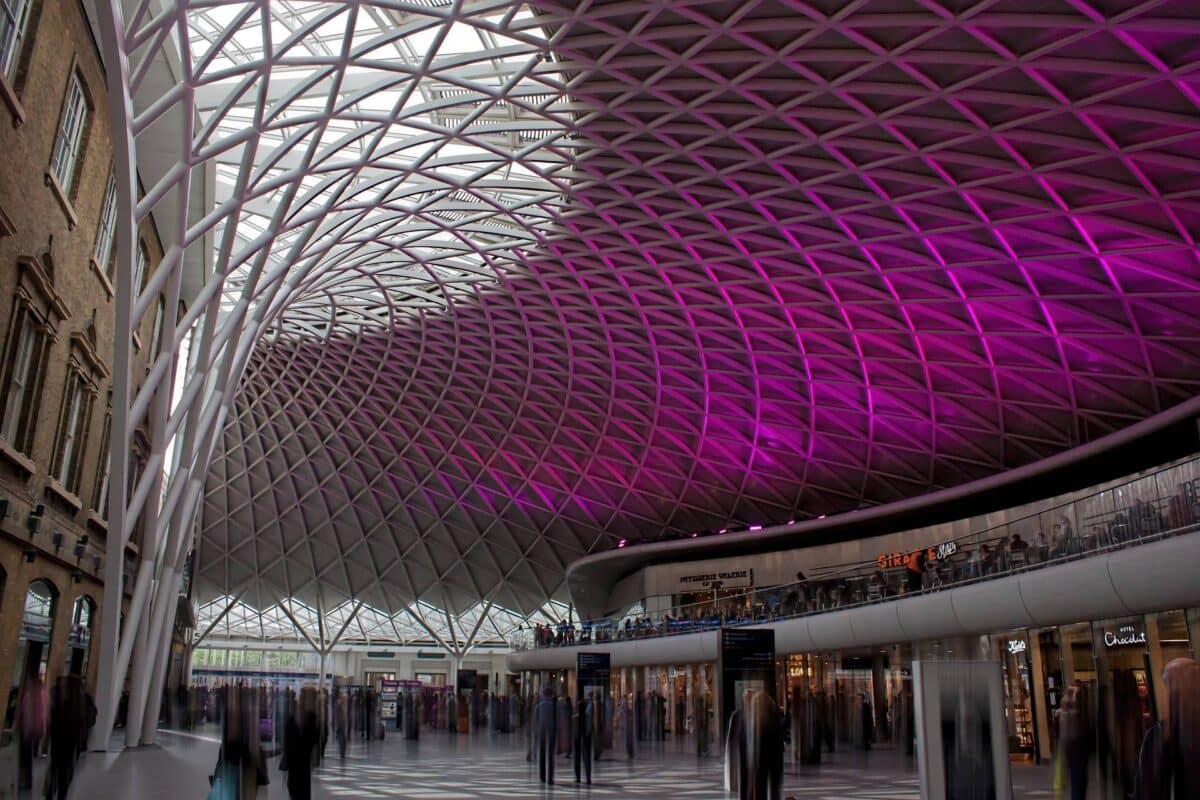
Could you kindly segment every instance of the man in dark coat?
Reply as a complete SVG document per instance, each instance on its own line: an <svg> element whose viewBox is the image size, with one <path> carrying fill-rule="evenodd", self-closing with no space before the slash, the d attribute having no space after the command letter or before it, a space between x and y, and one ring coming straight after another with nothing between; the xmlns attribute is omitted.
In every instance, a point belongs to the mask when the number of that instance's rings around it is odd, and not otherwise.
<svg viewBox="0 0 1200 800"><path fill-rule="evenodd" d="M743 712L745 716L742 733L744 740L742 751L743 758L739 796L745 800L780 800L782 795L783 751L783 733L778 706L767 692L757 691L752 693Z"/></svg>
<svg viewBox="0 0 1200 800"><path fill-rule="evenodd" d="M539 775L539 780L550 785L554 784L554 768L556 755L557 733L557 705L553 689L549 687L544 687L534 713L534 723Z"/></svg>
<svg viewBox="0 0 1200 800"><path fill-rule="evenodd" d="M591 784L592 761L594 754L594 748L596 717L594 699L590 692L578 706L575 717L575 779L578 784L581 780L581 771L585 774L587 784Z"/></svg>
<svg viewBox="0 0 1200 800"><path fill-rule="evenodd" d="M66 799L80 749L81 731L85 729L84 705L79 678L75 676L60 676L57 680L51 697L50 730L50 760L46 798Z"/></svg>
<svg viewBox="0 0 1200 800"><path fill-rule="evenodd" d="M340 758L345 759L349 734L349 701L347 693L343 693L340 689L335 689L334 713L335 717L335 730ZM411 701L411 696L405 699Z"/></svg>
<svg viewBox="0 0 1200 800"><path fill-rule="evenodd" d="M306 711L302 724L298 722L295 715L289 717L286 728L284 759L287 765L287 788L291 800L311 800L311 779L315 749L319 742L318 722L315 711Z"/></svg>

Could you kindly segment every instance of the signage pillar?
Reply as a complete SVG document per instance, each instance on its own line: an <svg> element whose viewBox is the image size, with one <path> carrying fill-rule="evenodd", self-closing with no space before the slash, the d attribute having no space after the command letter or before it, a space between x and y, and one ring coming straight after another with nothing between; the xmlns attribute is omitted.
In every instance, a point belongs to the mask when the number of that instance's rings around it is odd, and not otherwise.
<svg viewBox="0 0 1200 800"><path fill-rule="evenodd" d="M730 718L739 705L744 692L758 690L766 692L773 700L776 696L775 634L772 628L722 628L720 632L717 669L718 720L720 725L716 735L724 742Z"/></svg>
<svg viewBox="0 0 1200 800"><path fill-rule="evenodd" d="M913 679L917 748L922 800L930 800L967 795L992 800L1012 797L1007 731L1001 665L996 662L929 662L913 661Z"/></svg>
<svg viewBox="0 0 1200 800"><path fill-rule="evenodd" d="M606 652L581 652L577 654L576 677L576 707L582 719L583 703L590 696L593 702L594 723L591 741L594 755L598 756L606 742L611 741L611 734L605 735L612 722L612 701L610 697L611 675L611 663L610 654Z"/></svg>

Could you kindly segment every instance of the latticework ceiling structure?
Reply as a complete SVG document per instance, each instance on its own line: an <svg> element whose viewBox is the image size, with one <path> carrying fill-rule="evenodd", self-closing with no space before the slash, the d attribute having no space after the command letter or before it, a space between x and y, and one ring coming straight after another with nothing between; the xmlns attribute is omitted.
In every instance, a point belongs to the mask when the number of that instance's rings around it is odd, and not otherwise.
<svg viewBox="0 0 1200 800"><path fill-rule="evenodd" d="M550 624L566 615L566 608L553 600L539 613L529 616L521 615L484 603L451 616L442 608L419 602L406 604L402 611L389 615L357 601L347 601L327 611L287 598L269 607L257 608L228 596L217 596L200 605L196 615L197 631L207 639L209 635L228 641L264 641L296 639L301 631L310 635L325 628L330 639L340 633L337 644L384 642L419 643L434 641L450 651L464 654L480 643L507 644L514 639L512 632L528 624Z"/></svg>
<svg viewBox="0 0 1200 800"><path fill-rule="evenodd" d="M383 619L464 618L441 632L472 629L482 607L514 623L561 599L566 564L621 537L799 519L897 500L1011 469L1098 438L1195 396L1200 385L1200 8L1192 1L1063 0L739 2L195 2L180 0L153 14L148 0L131 13L126 42L136 79L138 48L176 48L184 80L145 109L183 108L197 120L180 163L215 166L218 207L189 225L186 247L213 247L217 334L198 357L198 378L225 415L213 450L184 463L205 470L196 591L262 611L285 600L332 609L360 601Z"/></svg>

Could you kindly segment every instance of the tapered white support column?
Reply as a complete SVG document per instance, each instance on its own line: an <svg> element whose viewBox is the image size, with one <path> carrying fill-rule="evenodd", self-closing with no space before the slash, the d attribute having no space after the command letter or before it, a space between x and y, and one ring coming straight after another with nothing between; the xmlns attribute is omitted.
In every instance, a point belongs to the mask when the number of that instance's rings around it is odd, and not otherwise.
<svg viewBox="0 0 1200 800"><path fill-rule="evenodd" d="M130 685L126 714L125 747L137 747L140 741L141 723L146 708L149 672L145 667L147 659L154 660L149 647L149 634L151 626L150 614L145 614L139 621L133 634L135 638L131 664L134 669ZM143 569L153 569L152 563L143 562ZM153 606L148 610L153 611Z"/></svg>
<svg viewBox="0 0 1200 800"><path fill-rule="evenodd" d="M151 679L141 729L140 744L153 744L155 739L162 695L169 661L174 626L182 575L172 569L168 569L163 581L167 589L167 598L161 616L156 612L152 627L153 639L152 658L148 664L151 671Z"/></svg>
<svg viewBox="0 0 1200 800"><path fill-rule="evenodd" d="M123 593L123 560L127 528L123 507L127 499L130 429L124 409L128 408L131 391L131 346L129 335L117 335L113 350L112 406L113 410L109 458L108 534L105 543L105 600L102 611L97 687L98 717L90 745L93 750L107 750L121 691L117 665ZM95 5L100 32L99 43L106 68L107 96L113 135L112 159L119 207L125 212L117 215L116 233L115 332L132 331L131 316L134 299L133 268L137 238L133 214L135 175L132 138L129 134L133 109L127 81L129 63L116 32L125 30L120 6L113 3L99 1Z"/></svg>

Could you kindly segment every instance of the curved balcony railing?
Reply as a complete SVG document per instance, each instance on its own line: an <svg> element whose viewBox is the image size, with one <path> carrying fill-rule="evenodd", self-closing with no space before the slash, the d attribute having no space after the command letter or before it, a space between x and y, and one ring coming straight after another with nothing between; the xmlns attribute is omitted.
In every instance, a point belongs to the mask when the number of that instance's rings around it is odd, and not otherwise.
<svg viewBox="0 0 1200 800"><path fill-rule="evenodd" d="M787 584L734 591L713 592L713 598L650 613L636 611L617 617L561 623L522 630L508 642L516 650L687 634L730 626L758 624L872 604L911 595L945 590L1200 530L1200 461L1199 457L1167 466L1121 484L989 528L914 551L882 555L875 560L827 567Z"/></svg>

